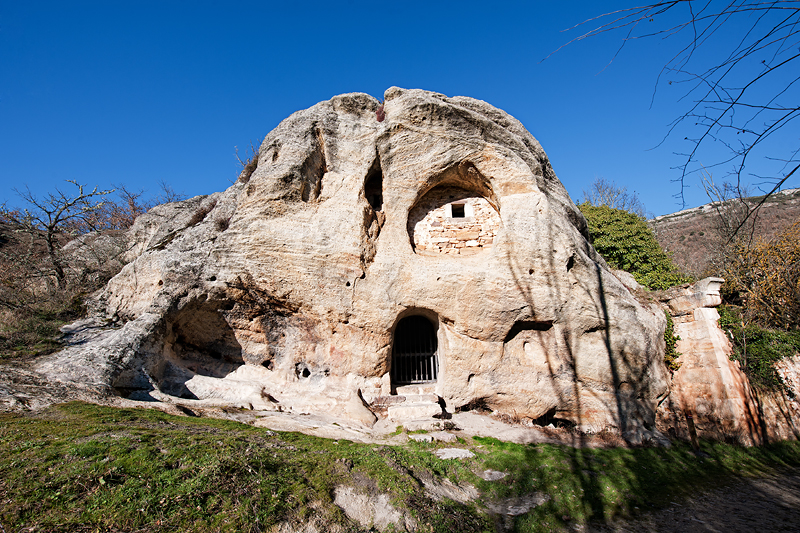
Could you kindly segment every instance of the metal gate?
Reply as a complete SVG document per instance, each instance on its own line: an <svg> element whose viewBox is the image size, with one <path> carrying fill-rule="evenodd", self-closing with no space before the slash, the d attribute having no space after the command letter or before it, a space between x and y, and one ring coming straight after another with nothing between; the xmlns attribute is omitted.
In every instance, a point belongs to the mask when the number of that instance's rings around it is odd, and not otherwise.
<svg viewBox="0 0 800 533"><path fill-rule="evenodd" d="M395 329L392 357L391 376L394 384L412 384L433 382L437 380L438 370L438 363L436 355L438 345L435 327L427 318L417 315L402 318Z"/></svg>

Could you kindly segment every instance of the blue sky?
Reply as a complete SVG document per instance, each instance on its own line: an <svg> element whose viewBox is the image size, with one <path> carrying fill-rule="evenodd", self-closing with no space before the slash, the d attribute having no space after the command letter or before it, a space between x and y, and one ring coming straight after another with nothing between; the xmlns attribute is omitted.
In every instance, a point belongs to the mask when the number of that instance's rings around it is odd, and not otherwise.
<svg viewBox="0 0 800 533"><path fill-rule="evenodd" d="M629 43L609 65L625 35L612 33L574 43L541 61L582 31L562 31L606 11L631 6L634 2L412 2L385 4L374 2L209 2L157 1L49 2L33 0L0 3L0 203L20 204L12 189L28 186L39 195L71 179L104 189L118 183L156 195L161 181L190 196L224 190L239 173L234 149L256 144L287 115L343 92L365 92L379 98L390 85L479 98L516 116L542 144L562 182L576 202L598 176L637 192L649 212L656 215L679 211L677 171L670 169L684 160L673 153L687 150L682 131L661 143L670 122L686 110L687 101L678 101L683 89L664 84L653 98L657 75L676 50L670 40L646 39ZM708 202L696 178L687 180L686 207ZM800 176L794 176L785 186L800 187Z"/></svg>

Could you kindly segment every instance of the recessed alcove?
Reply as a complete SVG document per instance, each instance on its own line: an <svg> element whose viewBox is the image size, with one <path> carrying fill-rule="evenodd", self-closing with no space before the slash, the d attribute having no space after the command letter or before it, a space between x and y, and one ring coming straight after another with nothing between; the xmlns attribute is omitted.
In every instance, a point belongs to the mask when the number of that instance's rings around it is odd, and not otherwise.
<svg viewBox="0 0 800 533"><path fill-rule="evenodd" d="M379 158L376 157L367 174L365 181L364 194L368 202L374 211L378 212L382 211L383 203L383 176Z"/></svg>
<svg viewBox="0 0 800 533"><path fill-rule="evenodd" d="M425 255L442 254L459 256L476 254L491 247L501 226L501 220L498 212L492 204L480 193L454 186L442 185L429 190L414 206L409 213L407 228L412 245L416 253Z"/></svg>

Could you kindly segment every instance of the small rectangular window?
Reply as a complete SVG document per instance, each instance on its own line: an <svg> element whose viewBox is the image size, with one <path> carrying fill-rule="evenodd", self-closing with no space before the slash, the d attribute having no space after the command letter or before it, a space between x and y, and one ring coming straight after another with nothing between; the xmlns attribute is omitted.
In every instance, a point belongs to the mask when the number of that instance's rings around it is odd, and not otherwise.
<svg viewBox="0 0 800 533"><path fill-rule="evenodd" d="M452 214L452 218L465 218L465 204L457 204L453 203L455 204L451 204Z"/></svg>

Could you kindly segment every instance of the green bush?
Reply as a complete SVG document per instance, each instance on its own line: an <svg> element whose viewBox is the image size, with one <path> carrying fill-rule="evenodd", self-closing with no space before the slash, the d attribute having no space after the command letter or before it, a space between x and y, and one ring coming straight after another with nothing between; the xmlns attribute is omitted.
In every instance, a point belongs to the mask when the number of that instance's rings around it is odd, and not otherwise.
<svg viewBox="0 0 800 533"><path fill-rule="evenodd" d="M659 245L652 230L648 226L644 218L623 210L613 209L605 205L595 206L585 202L578 206L589 223L589 231L594 247L612 267L630 272L640 284L652 290L662 290L691 280L679 271L668 254Z"/></svg>
<svg viewBox="0 0 800 533"><path fill-rule="evenodd" d="M674 334L674 324L671 315L666 310L665 312L667 323L665 330L664 337L666 345L665 349L664 360L666 365L670 371L675 372L680 368L681 364L678 360L681 353L676 350L677 341L681 338Z"/></svg>
<svg viewBox="0 0 800 533"><path fill-rule="evenodd" d="M722 306L718 309L720 314L719 325L728 335L735 347L730 359L738 361L742 369L748 377L752 386L757 389L766 390L776 390L785 389L785 385L775 369L774 364L785 357L790 357L800 352L800 330L789 332L765 328L753 323L745 324L742 319L742 312L740 308L732 306Z"/></svg>

